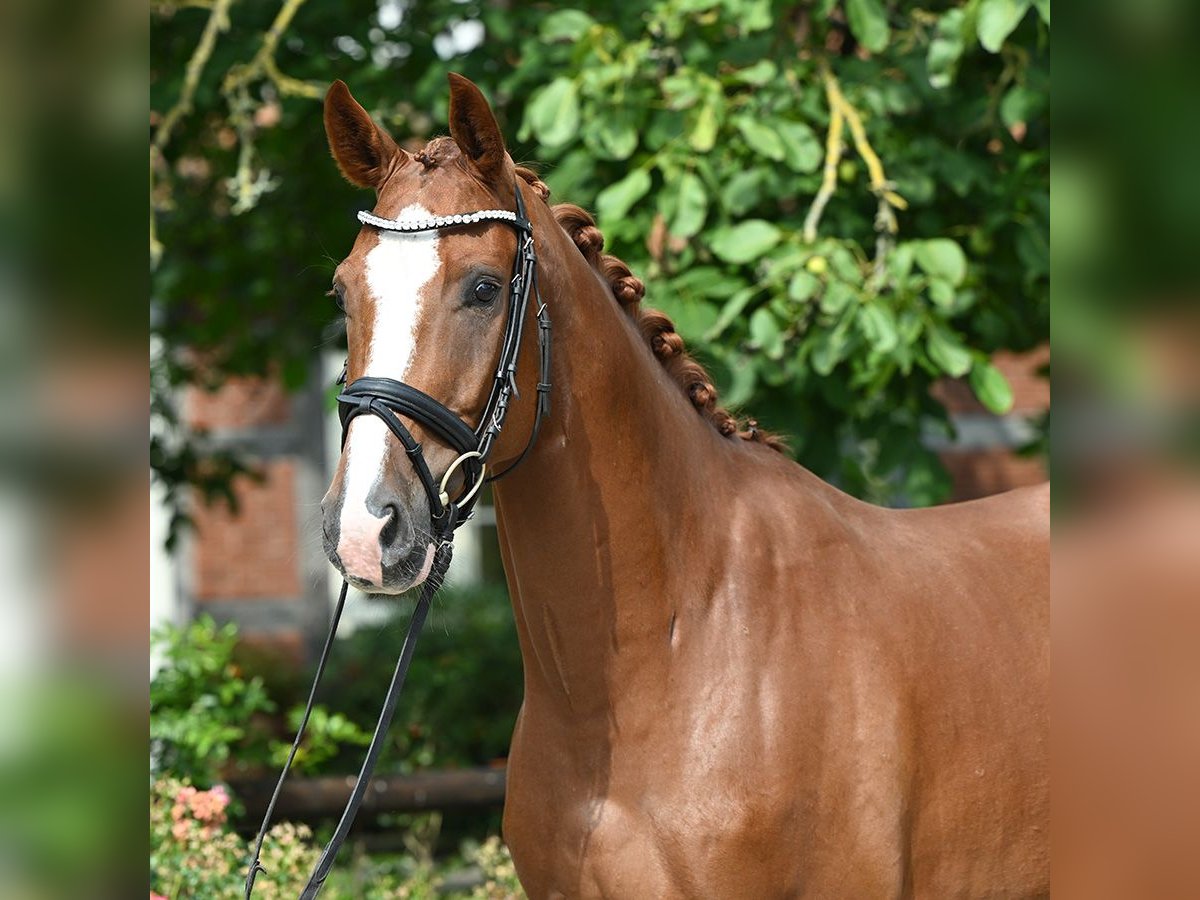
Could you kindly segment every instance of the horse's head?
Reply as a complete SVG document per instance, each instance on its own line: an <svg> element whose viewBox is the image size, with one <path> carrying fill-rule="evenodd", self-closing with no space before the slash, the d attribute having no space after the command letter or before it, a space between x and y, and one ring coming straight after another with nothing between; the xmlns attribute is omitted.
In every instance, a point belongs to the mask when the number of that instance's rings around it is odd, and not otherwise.
<svg viewBox="0 0 1200 900"><path fill-rule="evenodd" d="M347 383L365 378L387 378L423 391L474 429L488 404L504 337L519 231L495 219L445 228L404 233L365 223L334 277L334 292L346 312L348 353ZM324 121L332 153L345 178L378 194L373 216L396 223L423 222L482 210L514 210L516 173L495 119L481 92L469 80L451 75L450 136L433 140L421 153L409 154L372 120L341 82L334 82L325 99ZM354 585L373 592L396 593L424 580L430 569L436 536L430 522L436 504L398 438L378 414L353 417L330 489L323 502L325 552ZM419 421L401 417L420 446L435 484L461 454ZM531 421L527 403L517 403L511 423L493 449L493 463L518 454L509 445Z"/></svg>

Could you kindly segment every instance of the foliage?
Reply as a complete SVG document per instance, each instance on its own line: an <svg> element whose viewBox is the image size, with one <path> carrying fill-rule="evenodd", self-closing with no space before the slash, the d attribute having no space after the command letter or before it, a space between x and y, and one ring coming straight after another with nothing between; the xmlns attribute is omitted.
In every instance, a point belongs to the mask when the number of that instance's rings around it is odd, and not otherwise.
<svg viewBox="0 0 1200 900"><path fill-rule="evenodd" d="M152 782L150 790L150 895L168 900L236 900L243 896L243 880L252 845L231 829L226 815L231 800L222 786L200 791L185 780L162 778ZM371 860L360 855L346 860L333 870L322 896L360 900L432 900L449 894L440 886L448 868L423 855ZM280 822L267 833L261 858L264 868L255 882L255 898L298 897L321 852L307 826ZM465 895L473 900L508 900L522 896L508 852L497 836L491 836L481 845L466 848L462 858L479 868L482 883Z"/></svg>
<svg viewBox="0 0 1200 900"><path fill-rule="evenodd" d="M275 709L259 677L245 678L232 659L237 637L233 622L219 628L210 616L204 616L184 628L167 625L156 632L151 643L162 653L163 664L150 683L150 729L152 770L171 773L204 786L218 782L222 768L230 759L231 749L247 736L247 725L254 715Z"/></svg>
<svg viewBox="0 0 1200 900"><path fill-rule="evenodd" d="M220 785L204 792L179 779L159 779L151 784L150 805L150 890L172 900L177 898L236 899L242 897L244 873L250 846L228 827L225 811L231 798ZM310 843L311 834L306 827L278 823L268 834L262 859L265 870L257 880L255 895L265 898L298 896L319 854L319 849Z"/></svg>
<svg viewBox="0 0 1200 900"><path fill-rule="evenodd" d="M506 754L522 692L520 656L507 596L502 587L450 588L442 591L409 672L403 704L396 714L381 761L381 768L404 772L435 766L480 765ZM233 767L274 769L283 764L303 711L303 697L288 698L286 722L276 724L270 716L283 694L269 695L261 676L248 673L235 661L236 625L217 626L210 616L204 616L184 628L167 625L155 633L153 643L162 656L162 665L150 683L152 770L206 786L218 783ZM362 628L337 642L322 686L323 703L315 705L292 770L302 774L355 772L361 760L353 748L368 745L384 687L390 679L404 623L399 604L395 618L382 627Z"/></svg>
<svg viewBox="0 0 1200 900"><path fill-rule="evenodd" d="M302 742L292 762L292 771L307 773L315 773L329 760L337 756L343 746L367 746L370 742L371 734L340 713L330 713L322 704L313 706ZM274 741L271 750L271 765L281 767L286 763L292 744L282 741ZM298 704L290 710L288 717L288 728L293 732L298 729L303 717L304 707Z"/></svg>
<svg viewBox="0 0 1200 900"><path fill-rule="evenodd" d="M136 817L123 814L146 787L140 768L129 764L142 750L140 728L136 727L140 712L121 682L97 676L97 667L62 658L52 667L14 667L0 690L0 706L4 715L3 746L0 750L0 832L5 850L0 892L5 898L76 897L121 893L117 886L127 884L126 853L143 835Z"/></svg>
<svg viewBox="0 0 1200 900"><path fill-rule="evenodd" d="M381 769L408 773L421 768L478 765L506 756L522 694L521 661L510 606L503 587L457 588L452 585L441 591L415 655L405 685L404 699L397 710L380 763ZM361 628L338 643L328 667L323 695L329 707L358 723L373 722L394 667L407 617L398 606L395 618L380 628ZM358 764L356 757L333 761L343 765L348 772Z"/></svg>
<svg viewBox="0 0 1200 900"><path fill-rule="evenodd" d="M507 848L497 836L491 836L482 845L467 854L467 858L476 864L484 875L484 883L469 893L470 900L517 900L526 896L516 876L516 870Z"/></svg>
<svg viewBox="0 0 1200 900"><path fill-rule="evenodd" d="M163 664L150 684L151 715L150 726L152 771L180 776L200 785L215 785L232 762L245 766L269 761L271 766L283 765L291 743L277 740L265 746L267 731L264 723L257 729L250 727L256 715L272 712L277 705L268 695L261 676L248 677L233 660L238 631L232 622L219 628L210 616L203 616L183 629L168 624L154 634L153 645L162 652ZM318 704L313 710L306 733L293 764L295 772L314 772L341 751L343 745L366 745L371 736L349 719ZM299 704L288 711L289 728L296 729L304 709Z"/></svg>
<svg viewBox="0 0 1200 900"><path fill-rule="evenodd" d="M383 0L289 0L284 4L177 4L157 3L151 95L160 130L180 97L189 101L152 157L160 259L152 283L171 385L218 373L275 370L292 386L303 382L333 312L322 295L333 265L320 257L345 252L363 196L340 182L327 154L314 94L340 76L400 139L419 142L445 127L447 70L476 79L492 99L516 159L537 159L557 197L595 209L612 248L648 281L647 303L663 308L712 365L725 398L790 436L800 462L857 494L881 501L932 502L946 495L946 476L919 436L947 419L927 389L938 376L966 377L985 405L1000 412L1010 405L1010 390L988 359L997 348L1026 349L1048 338L1049 0L943 0L925 7L874 0L635 0L619 5L583 0L552 10L541 4L406 4ZM190 84L187 65L222 7L229 17Z"/></svg>

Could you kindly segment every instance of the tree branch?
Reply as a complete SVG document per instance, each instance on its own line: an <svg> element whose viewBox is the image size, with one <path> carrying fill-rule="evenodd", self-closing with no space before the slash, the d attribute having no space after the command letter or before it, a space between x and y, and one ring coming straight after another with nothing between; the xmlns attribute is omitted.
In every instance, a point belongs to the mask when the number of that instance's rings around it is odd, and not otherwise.
<svg viewBox="0 0 1200 900"><path fill-rule="evenodd" d="M907 209L907 202L894 189L894 185L887 180L882 162L869 141L859 111L846 99L834 74L825 61L821 59L819 68L830 110L830 123L826 145L826 156L822 183L804 223L803 236L807 243L815 242L820 218L826 205L836 189L838 164L843 151L842 140L843 125L848 126L856 151L867 166L871 192L879 199L874 224L877 235L873 279L877 285L882 283L886 256L894 242L894 236L898 231L898 223L893 209Z"/></svg>
<svg viewBox="0 0 1200 900"><path fill-rule="evenodd" d="M151 268L156 267L164 248L157 238L156 214L153 194L155 165L169 142L176 124L191 110L201 75L214 49L219 32L227 30L230 23L228 12L233 0L214 0L201 37L186 66L184 82L177 100L159 122L151 142L149 166L150 192L149 249Z"/></svg>

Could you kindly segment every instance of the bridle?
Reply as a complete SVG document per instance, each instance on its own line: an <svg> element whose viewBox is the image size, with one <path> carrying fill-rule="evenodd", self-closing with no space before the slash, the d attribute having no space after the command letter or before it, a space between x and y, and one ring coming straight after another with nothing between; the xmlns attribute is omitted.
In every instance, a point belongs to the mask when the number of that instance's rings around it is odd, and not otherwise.
<svg viewBox="0 0 1200 900"><path fill-rule="evenodd" d="M401 443L428 497L435 551L429 575L422 587L380 715L356 782L334 834L315 867L300 900L316 899L361 805L391 721L432 597L441 585L450 562L454 532L470 518L483 485L509 473L527 457L550 410L551 323L538 287L533 229L518 184L515 188L515 211L493 209L446 216L388 219L361 210L359 222L386 232L417 233L465 227L484 222L504 222L516 231L518 240L501 351L490 392L475 429L436 399L412 386L390 378L364 376L345 386L337 399L344 447L352 420L367 413L379 417ZM522 331L531 295L535 296L541 371L536 389L535 419L525 446L514 462L500 472L487 477L487 464L513 399L520 397L516 382ZM267 808L246 878L245 897L250 900L256 875L263 870L260 860L262 845L282 787L301 742L345 604L348 585L343 581L300 726ZM439 481L434 478L420 445L400 419L407 417L459 453ZM452 475L460 470L464 481L454 500L447 493ZM345 385L345 368L337 383Z"/></svg>

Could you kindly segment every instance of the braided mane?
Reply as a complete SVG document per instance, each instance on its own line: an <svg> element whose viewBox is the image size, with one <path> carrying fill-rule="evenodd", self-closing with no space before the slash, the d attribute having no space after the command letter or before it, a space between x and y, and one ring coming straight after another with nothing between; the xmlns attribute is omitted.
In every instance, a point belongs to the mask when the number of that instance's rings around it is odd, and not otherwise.
<svg viewBox="0 0 1200 900"><path fill-rule="evenodd" d="M602 253L604 238L590 214L578 206L565 203L550 207L557 221L586 259L606 280L614 298L636 324L652 352L697 410L721 435L764 444L780 452L787 451L784 439L758 428L754 419L742 421L717 404L717 391L708 373L685 349L684 342L670 319L660 311L642 308L640 304L645 292L644 283L632 273L626 263L612 255ZM516 172L547 202L551 190L533 171L525 166L516 166Z"/></svg>

